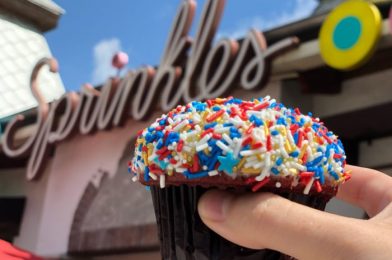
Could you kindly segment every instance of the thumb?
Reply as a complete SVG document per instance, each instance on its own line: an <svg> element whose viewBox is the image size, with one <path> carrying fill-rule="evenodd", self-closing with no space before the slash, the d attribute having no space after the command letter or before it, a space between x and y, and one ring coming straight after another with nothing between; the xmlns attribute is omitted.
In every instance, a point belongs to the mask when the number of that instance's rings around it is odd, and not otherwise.
<svg viewBox="0 0 392 260"><path fill-rule="evenodd" d="M199 214L206 225L223 237L235 243L246 247L255 249L270 248L301 259L340 259L350 252L347 259L351 257L357 246L353 241L352 235L359 232L357 226L362 220L345 218L310 208L270 193L257 193L241 195L235 195L226 191L213 190L204 194L201 198L198 206Z"/></svg>

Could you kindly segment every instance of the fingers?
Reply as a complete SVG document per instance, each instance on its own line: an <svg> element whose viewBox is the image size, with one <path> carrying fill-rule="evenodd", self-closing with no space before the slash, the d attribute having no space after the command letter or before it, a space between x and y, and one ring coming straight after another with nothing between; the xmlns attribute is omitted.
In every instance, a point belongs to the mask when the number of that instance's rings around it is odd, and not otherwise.
<svg viewBox="0 0 392 260"><path fill-rule="evenodd" d="M383 210L386 206L392 202L392 178L381 172L371 169L347 165L345 169L353 171L351 179L340 187L336 197L352 204L354 204L364 209L371 218Z"/></svg>
<svg viewBox="0 0 392 260"><path fill-rule="evenodd" d="M237 244L254 249L269 248L280 251L300 259L324 259L335 259L345 253L340 251L350 249L355 250L356 245L351 245L353 232L359 234L354 225L362 221L333 215L298 204L273 194L267 193L257 193L238 196L234 196L230 193L214 190L203 195L199 203L199 214L206 225L225 238Z"/></svg>

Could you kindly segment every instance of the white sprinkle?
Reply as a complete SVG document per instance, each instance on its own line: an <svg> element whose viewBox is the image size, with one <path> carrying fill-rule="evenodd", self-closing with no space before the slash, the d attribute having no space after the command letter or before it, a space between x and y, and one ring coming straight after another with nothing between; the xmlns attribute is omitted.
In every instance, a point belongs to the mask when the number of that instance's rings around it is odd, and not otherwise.
<svg viewBox="0 0 392 260"><path fill-rule="evenodd" d="M235 145L234 144L233 154L234 158L238 158L238 157L241 147L243 139L242 138L238 139L236 138L233 140Z"/></svg>
<svg viewBox="0 0 392 260"><path fill-rule="evenodd" d="M307 184L303 192L303 193L307 195L308 193L309 195L309 192L313 184L314 180L314 178L311 178L311 179Z"/></svg>
<svg viewBox="0 0 392 260"><path fill-rule="evenodd" d="M201 127L198 125L196 125L195 128L199 133L201 131Z"/></svg>
<svg viewBox="0 0 392 260"><path fill-rule="evenodd" d="M157 180L157 176L153 173L150 172L149 175L153 180Z"/></svg>
<svg viewBox="0 0 392 260"><path fill-rule="evenodd" d="M227 146L222 142L219 140L216 142L216 145L224 151L227 152L233 152L233 150Z"/></svg>
<svg viewBox="0 0 392 260"><path fill-rule="evenodd" d="M188 132L186 135L186 137L191 137L197 134L199 132L195 130L194 131Z"/></svg>
<svg viewBox="0 0 392 260"><path fill-rule="evenodd" d="M208 174L209 176L213 176L218 175L218 171L216 170L211 170L213 171L209 171Z"/></svg>
<svg viewBox="0 0 392 260"><path fill-rule="evenodd" d="M252 155L253 156L246 157L245 161L246 160L248 162L254 161L258 161L258 158L256 156Z"/></svg>
<svg viewBox="0 0 392 260"><path fill-rule="evenodd" d="M208 169L209 168L205 165L203 165L202 168L204 171Z"/></svg>
<svg viewBox="0 0 392 260"><path fill-rule="evenodd" d="M206 148L208 148L208 143L204 143L204 144L196 146L196 151L198 152L204 150Z"/></svg>
<svg viewBox="0 0 392 260"><path fill-rule="evenodd" d="M254 169L258 169L263 167L264 166L264 162L260 162L256 163L252 166Z"/></svg>
<svg viewBox="0 0 392 260"><path fill-rule="evenodd" d="M186 171L188 169L184 168L176 168L175 171L179 173L182 173ZM186 159L185 162L183 163L186 163Z"/></svg>
<svg viewBox="0 0 392 260"><path fill-rule="evenodd" d="M268 174L269 170L267 171L263 170L263 172L254 179L257 181L261 181L265 179L263 178L266 178Z"/></svg>
<svg viewBox="0 0 392 260"><path fill-rule="evenodd" d="M260 149L247 150L241 151L240 154L242 156L249 156L262 153L263 152L265 152L265 149L263 148L258 148Z"/></svg>
<svg viewBox="0 0 392 260"><path fill-rule="evenodd" d="M223 128L219 128L215 129L215 132L218 133L228 132L230 129L230 127L221 127Z"/></svg>
<svg viewBox="0 0 392 260"><path fill-rule="evenodd" d="M138 176L136 175L132 177L132 181L135 182L138 180Z"/></svg>
<svg viewBox="0 0 392 260"><path fill-rule="evenodd" d="M298 163L294 162L291 163L292 167L293 167L299 170L300 171L306 171L307 169L306 167Z"/></svg>
<svg viewBox="0 0 392 260"><path fill-rule="evenodd" d="M189 125L189 121L186 119L184 120L172 129L173 131L177 132L187 125L188 123Z"/></svg>
<svg viewBox="0 0 392 260"><path fill-rule="evenodd" d="M167 119L170 125L173 125L174 123L174 122L171 117L168 117Z"/></svg>
<svg viewBox="0 0 392 260"><path fill-rule="evenodd" d="M233 140L225 133L224 132L222 136L225 141L227 141L228 144L231 145L233 144Z"/></svg>
<svg viewBox="0 0 392 260"><path fill-rule="evenodd" d="M199 114L197 113L193 113L193 119L195 123L197 123L201 122L201 118Z"/></svg>
<svg viewBox="0 0 392 260"><path fill-rule="evenodd" d="M160 176L160 188L164 188L165 186L165 175L163 174L161 175Z"/></svg>
<svg viewBox="0 0 392 260"><path fill-rule="evenodd" d="M204 144L208 142L207 141L212 137L212 134L207 134L201 139L200 140L197 144L196 146L199 146Z"/></svg>
<svg viewBox="0 0 392 260"><path fill-rule="evenodd" d="M229 119L228 121L237 127L239 127L245 124L244 123L244 122L240 120L238 120L234 118L229 118Z"/></svg>
<svg viewBox="0 0 392 260"><path fill-rule="evenodd" d="M334 154L335 154L334 149L330 149L329 151L330 151L329 161L330 159L332 162L333 158Z"/></svg>
<svg viewBox="0 0 392 260"><path fill-rule="evenodd" d="M183 148L183 150L187 152L191 152L192 150L192 148L188 146L184 145ZM207 143L207 145L208 145L208 144Z"/></svg>
<svg viewBox="0 0 392 260"><path fill-rule="evenodd" d="M278 189L279 188L282 186L280 182L276 182L275 185Z"/></svg>

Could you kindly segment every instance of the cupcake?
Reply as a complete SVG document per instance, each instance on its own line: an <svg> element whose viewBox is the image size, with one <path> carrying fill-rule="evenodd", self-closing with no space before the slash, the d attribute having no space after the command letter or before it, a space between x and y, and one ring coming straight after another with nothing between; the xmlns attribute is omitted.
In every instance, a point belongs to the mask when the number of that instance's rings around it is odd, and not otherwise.
<svg viewBox="0 0 392 260"><path fill-rule="evenodd" d="M230 97L199 102L195 101L183 106L179 106L156 120L151 126L139 132L135 147L135 155L130 165L130 170L134 175L133 179L149 187L153 199L163 259L290 259L289 257L272 250L252 250L233 244L210 230L201 220L197 211L197 201L205 191L212 188L228 189L240 192L257 192L268 191L317 209L324 210L326 203L336 194L338 186L350 178L350 174L344 170L346 156L341 141L317 118L313 118L311 114L304 115L297 109L288 108L268 97L245 101Z"/></svg>

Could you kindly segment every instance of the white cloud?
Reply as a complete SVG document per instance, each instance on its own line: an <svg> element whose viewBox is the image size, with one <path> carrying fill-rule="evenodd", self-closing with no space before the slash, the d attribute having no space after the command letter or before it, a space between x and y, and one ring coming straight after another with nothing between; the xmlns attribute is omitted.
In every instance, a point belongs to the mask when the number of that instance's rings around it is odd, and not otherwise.
<svg viewBox="0 0 392 260"><path fill-rule="evenodd" d="M108 77L116 75L117 71L112 65L112 61L113 55L117 52L121 50L121 41L117 38L113 38L109 39L105 39L99 42L95 45L93 50L94 58L94 68L92 76L92 85L103 83Z"/></svg>
<svg viewBox="0 0 392 260"><path fill-rule="evenodd" d="M316 0L295 0L295 4L293 9L289 10L285 10L273 16L267 18L258 16L247 20L242 22L238 27L233 30L229 31L222 31L217 33L217 39L224 37L232 38L234 39L242 37L252 28L257 29L263 31L298 20L306 17L310 15L315 8L317 7L318 3Z"/></svg>

